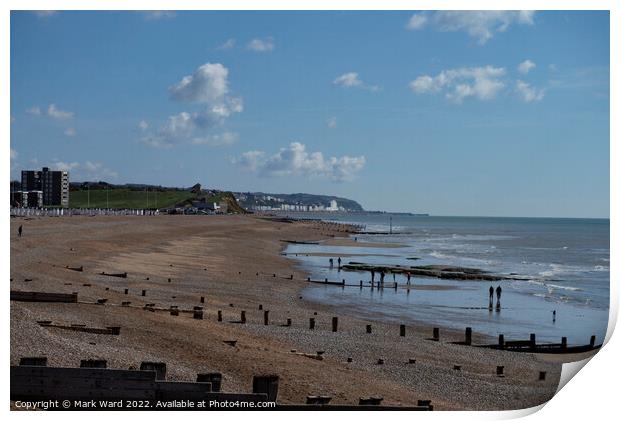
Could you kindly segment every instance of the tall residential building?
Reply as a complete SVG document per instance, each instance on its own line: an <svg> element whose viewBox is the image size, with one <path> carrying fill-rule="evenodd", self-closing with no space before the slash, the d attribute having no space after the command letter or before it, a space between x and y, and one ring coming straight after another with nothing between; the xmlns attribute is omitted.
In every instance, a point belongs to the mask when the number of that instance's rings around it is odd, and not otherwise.
<svg viewBox="0 0 620 421"><path fill-rule="evenodd" d="M43 167L42 171L26 170L22 171L22 183L21 188L23 192L34 191L43 191L43 206L52 206L69 207L69 175L67 171L50 171L48 167Z"/></svg>

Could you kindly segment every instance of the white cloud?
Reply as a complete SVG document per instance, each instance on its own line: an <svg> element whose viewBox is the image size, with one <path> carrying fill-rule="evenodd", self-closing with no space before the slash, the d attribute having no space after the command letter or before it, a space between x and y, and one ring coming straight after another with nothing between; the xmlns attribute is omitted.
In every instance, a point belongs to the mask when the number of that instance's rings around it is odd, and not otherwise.
<svg viewBox="0 0 620 421"><path fill-rule="evenodd" d="M198 68L193 74L183 77L181 81L170 87L169 91L172 98L179 101L206 103L213 102L218 100L228 93L228 69L220 63L206 63Z"/></svg>
<svg viewBox="0 0 620 421"><path fill-rule="evenodd" d="M235 47L236 41L234 38L229 38L229 39L224 42L224 43L217 47L218 50L229 50Z"/></svg>
<svg viewBox="0 0 620 421"><path fill-rule="evenodd" d="M440 31L447 32L452 32L461 31L465 32L471 37L476 39L480 45L484 44L498 32L504 32L512 25L534 25L534 11L437 11L431 14L425 14L421 13L413 15L406 26L409 30L417 30L421 29L428 24Z"/></svg>
<svg viewBox="0 0 620 421"><path fill-rule="evenodd" d="M529 71L535 68L536 64L532 61L528 59L526 59L518 65L518 70L521 74L525 74L529 73Z"/></svg>
<svg viewBox="0 0 620 421"><path fill-rule="evenodd" d="M428 16L424 13L419 13L412 15L408 22L406 26L407 29L412 30L418 30L423 28L426 24L428 20Z"/></svg>
<svg viewBox="0 0 620 421"><path fill-rule="evenodd" d="M38 116L41 115L41 110L38 106L34 106L32 107L27 109L26 112L27 113L29 114Z"/></svg>
<svg viewBox="0 0 620 421"><path fill-rule="evenodd" d="M191 143L198 145L204 145L216 147L221 146L228 146L234 144L238 139L238 134L231 132L224 132L217 134L210 134L203 137L198 137L193 139Z"/></svg>
<svg viewBox="0 0 620 421"><path fill-rule="evenodd" d="M77 162L72 162L54 161L50 166L52 169L62 171L71 171L77 168L81 165Z"/></svg>
<svg viewBox="0 0 620 421"><path fill-rule="evenodd" d="M144 11L140 12L144 17L147 20L158 20L165 19L174 18L176 15L174 11L169 11L155 10L153 11Z"/></svg>
<svg viewBox="0 0 620 421"><path fill-rule="evenodd" d="M58 12L59 11L49 10L40 10L38 11L33 11L33 12L37 17L41 18L45 18L53 16L57 14Z"/></svg>
<svg viewBox="0 0 620 421"><path fill-rule="evenodd" d="M255 38L248 42L247 46L246 46L249 50L260 53L265 52L270 52L275 49L275 45L272 37L268 37L263 39Z"/></svg>
<svg viewBox="0 0 620 421"><path fill-rule="evenodd" d="M341 75L334 79L332 83L337 86L341 86L347 88L353 88L353 87L365 89L375 92L381 89L377 86L373 85L369 85L362 81L359 76L358 72L349 72Z"/></svg>
<svg viewBox="0 0 620 421"><path fill-rule="evenodd" d="M138 124L138 127L143 131L148 129L149 128L149 124L145 120L141 120Z"/></svg>
<svg viewBox="0 0 620 421"><path fill-rule="evenodd" d="M73 127L68 127L64 132L65 135L69 137L73 137L77 134L76 131Z"/></svg>
<svg viewBox="0 0 620 421"><path fill-rule="evenodd" d="M287 148L282 148L275 154L268 156L262 151L250 151L246 152L232 162L250 171L256 172L261 176L294 176L323 177L337 182L354 180L356 174L365 166L366 160L364 156L353 157L347 156L325 158L321 152L307 152L304 144L297 142L293 142Z"/></svg>
<svg viewBox="0 0 620 421"><path fill-rule="evenodd" d="M228 77L228 69L220 63L206 63L198 68L193 74L183 77L181 81L168 88L171 98L178 101L199 104L204 107L202 110L190 112L186 111L170 116L166 122L155 133L147 133L139 140L145 144L153 147L168 148L181 141L188 141L194 139L208 139L206 131L216 126L222 125L230 116L243 111L243 98L229 96ZM145 132L148 128L148 124L138 126ZM215 138L211 138L211 142L215 142Z"/></svg>
<svg viewBox="0 0 620 421"><path fill-rule="evenodd" d="M326 123L328 128L333 129L337 127L337 121L336 117L331 117L327 119Z"/></svg>
<svg viewBox="0 0 620 421"><path fill-rule="evenodd" d="M118 176L117 172L105 167L102 163L96 162L86 161L81 167L86 175L90 177L98 179L109 178L117 178Z"/></svg>
<svg viewBox="0 0 620 421"><path fill-rule="evenodd" d="M15 161L18 157L18 153L15 149L11 148L10 149L10 161Z"/></svg>
<svg viewBox="0 0 620 421"><path fill-rule="evenodd" d="M462 68L447 70L441 72L435 76L423 75L410 82L410 87L414 93L420 94L427 93L436 93L445 92L445 97L458 103L462 102L464 98L473 97L482 100L489 100L495 98L498 92L504 88L505 84L501 79L505 74L505 69L491 66L484 67Z"/></svg>
<svg viewBox="0 0 620 421"><path fill-rule="evenodd" d="M260 166L263 165L265 153L261 151L253 150L255 151L249 151L242 153L241 157L237 159L233 160L233 163L239 165L245 169L253 172L258 171Z"/></svg>
<svg viewBox="0 0 620 421"><path fill-rule="evenodd" d="M63 171L68 171L72 172L72 179L81 178L88 178L92 180L101 180L107 178L118 178L118 173L106 167L100 162L85 161L84 163L74 162L66 162L55 160L49 166L53 169Z"/></svg>
<svg viewBox="0 0 620 421"><path fill-rule="evenodd" d="M518 80L516 84L516 89L523 101L528 102L533 102L543 100L545 93L543 89L539 89L531 87L528 83Z"/></svg>
<svg viewBox="0 0 620 421"><path fill-rule="evenodd" d="M346 87L350 87L361 86L362 82L359 78L358 73L354 72L350 72L342 75L336 78L333 82L333 84Z"/></svg>
<svg viewBox="0 0 620 421"><path fill-rule="evenodd" d="M69 119L73 117L74 113L69 111L65 111L57 108L55 104L50 104L48 107L47 111L47 115L55 119L64 120Z"/></svg>

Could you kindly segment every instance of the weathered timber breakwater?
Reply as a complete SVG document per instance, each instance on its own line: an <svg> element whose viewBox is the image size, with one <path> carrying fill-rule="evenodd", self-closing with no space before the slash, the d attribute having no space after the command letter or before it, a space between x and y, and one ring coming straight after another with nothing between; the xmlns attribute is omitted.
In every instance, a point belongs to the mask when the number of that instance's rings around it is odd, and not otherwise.
<svg viewBox="0 0 620 421"><path fill-rule="evenodd" d="M517 275L492 274L481 269L457 266L443 265L427 265L413 266L391 265L378 265L355 262L351 262L341 266L342 270L349 271L385 273L389 273L416 276L430 277L457 280L478 280L490 281L513 280L529 280L529 278Z"/></svg>

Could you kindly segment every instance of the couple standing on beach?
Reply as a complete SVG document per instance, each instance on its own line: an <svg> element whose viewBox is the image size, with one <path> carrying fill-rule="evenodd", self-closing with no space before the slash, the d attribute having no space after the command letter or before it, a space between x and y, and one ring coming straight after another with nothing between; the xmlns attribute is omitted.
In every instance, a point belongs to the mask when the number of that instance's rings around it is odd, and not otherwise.
<svg viewBox="0 0 620 421"><path fill-rule="evenodd" d="M500 310L501 306L500 302L502 289L501 290L501 286L499 286L494 290L493 286L490 286L489 291L489 310L492 310L493 306L494 291L497 296L496 310Z"/></svg>
<svg viewBox="0 0 620 421"><path fill-rule="evenodd" d="M330 269L332 269L334 265L334 261L333 258L330 258L329 261L330 265ZM338 270L342 269L341 268L341 259L340 256L337 260L338 264Z"/></svg>

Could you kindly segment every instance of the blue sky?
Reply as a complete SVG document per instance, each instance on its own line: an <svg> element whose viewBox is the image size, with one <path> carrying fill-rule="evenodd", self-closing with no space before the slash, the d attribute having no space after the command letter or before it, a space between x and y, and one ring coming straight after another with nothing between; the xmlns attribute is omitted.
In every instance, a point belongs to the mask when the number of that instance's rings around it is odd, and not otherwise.
<svg viewBox="0 0 620 421"><path fill-rule="evenodd" d="M609 16L607 12L62 12L53 13L11 12L11 174L14 179L22 169L44 166L69 169L72 181L97 180L188 186L200 181L205 187L238 191L297 192L341 195L358 201L367 209L424 212L446 215L609 217Z"/></svg>

